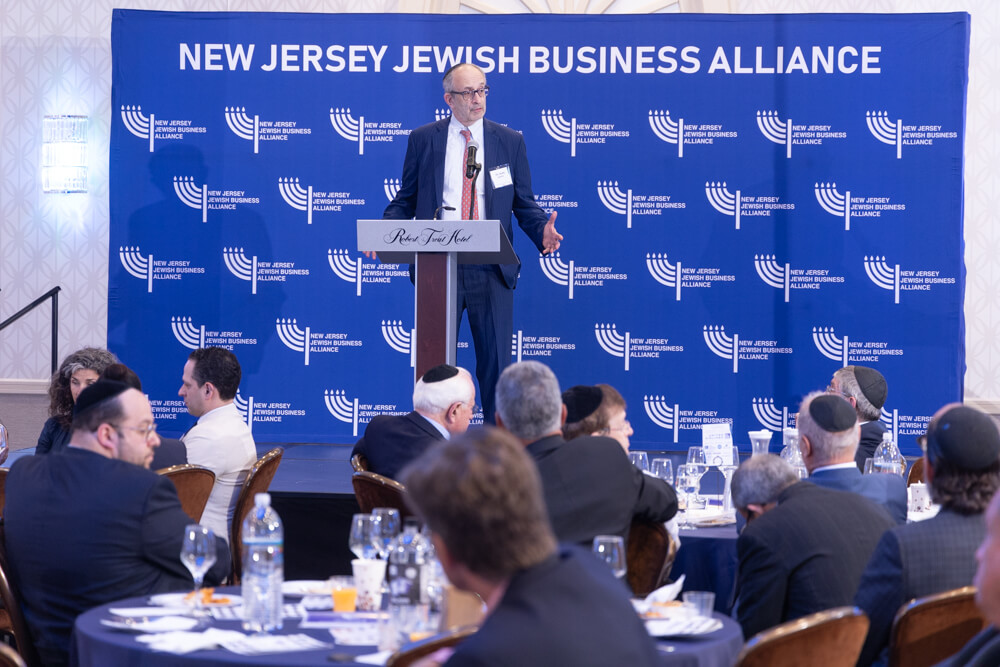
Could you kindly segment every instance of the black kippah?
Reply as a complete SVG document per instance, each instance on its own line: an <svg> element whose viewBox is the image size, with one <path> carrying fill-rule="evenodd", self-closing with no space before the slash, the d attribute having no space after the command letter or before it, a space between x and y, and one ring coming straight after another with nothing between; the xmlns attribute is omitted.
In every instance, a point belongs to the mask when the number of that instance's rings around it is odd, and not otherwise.
<svg viewBox="0 0 1000 667"><path fill-rule="evenodd" d="M603 392L595 386L576 385L562 392L562 400L567 408L567 423L576 423L586 418L595 412L603 399Z"/></svg>
<svg viewBox="0 0 1000 667"><path fill-rule="evenodd" d="M459 371L457 367L446 364L441 364L428 370L421 378L424 383L434 383L446 380L458 375Z"/></svg>
<svg viewBox="0 0 1000 667"><path fill-rule="evenodd" d="M809 406L809 413L814 422L826 432L835 433L846 431L854 426L857 420L857 415L855 410L847 400L837 394L823 394L813 399Z"/></svg>
<svg viewBox="0 0 1000 667"><path fill-rule="evenodd" d="M941 415L927 432L927 449L928 459L933 464L942 459L961 469L972 471L982 470L997 462L1000 457L1000 433L994 420L988 415L976 409L964 405L954 407Z"/></svg>
<svg viewBox="0 0 1000 667"><path fill-rule="evenodd" d="M887 384L883 375L878 371L872 368L864 366L854 366L854 376L865 398L876 408L880 409L884 406L887 394Z"/></svg>
<svg viewBox="0 0 1000 667"><path fill-rule="evenodd" d="M106 400L117 396L131 388L130 386L124 383L113 380L105 379L100 379L93 384L83 389L79 395L73 409L73 415L76 416L91 407Z"/></svg>

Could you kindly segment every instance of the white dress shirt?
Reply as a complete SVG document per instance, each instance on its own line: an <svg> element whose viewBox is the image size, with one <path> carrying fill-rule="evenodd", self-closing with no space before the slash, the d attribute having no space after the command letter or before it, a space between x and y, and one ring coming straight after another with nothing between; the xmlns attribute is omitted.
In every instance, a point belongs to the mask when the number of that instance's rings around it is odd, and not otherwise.
<svg viewBox="0 0 1000 667"><path fill-rule="evenodd" d="M452 117L448 127L448 136L446 146L442 205L455 207L455 211L442 211L440 217L444 220L460 220L468 218L468 210L462 211L462 195L466 149L465 139L461 134L461 130L468 129L472 135L471 140L479 144L476 161L482 165L486 165L483 130L483 119L478 120L468 128ZM479 219L485 219L485 180L488 176L484 168L476 180L476 196L478 203Z"/></svg>

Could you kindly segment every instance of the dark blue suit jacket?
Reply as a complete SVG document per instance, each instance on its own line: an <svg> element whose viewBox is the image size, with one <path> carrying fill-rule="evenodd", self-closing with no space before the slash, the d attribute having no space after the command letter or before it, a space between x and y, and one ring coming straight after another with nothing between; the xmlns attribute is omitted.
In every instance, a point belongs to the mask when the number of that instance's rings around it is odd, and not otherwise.
<svg viewBox="0 0 1000 667"><path fill-rule="evenodd" d="M441 433L425 418L415 411L403 416L381 415L374 418L368 424L362 437L355 445L352 451L352 457L356 454L363 454L368 461L368 470L395 480L405 465L418 456L433 443L444 439Z"/></svg>
<svg viewBox="0 0 1000 667"><path fill-rule="evenodd" d="M191 591L193 579L179 558L185 526L192 522L182 509L172 481L136 465L69 446L59 455L22 458L15 462L7 477L4 516L7 555L13 581L19 586L24 614L44 664L65 664L75 617L89 608L124 598L170 591ZM217 561L205 578L206 585L218 584L230 571L229 549L221 536L216 538Z"/></svg>
<svg viewBox="0 0 1000 667"><path fill-rule="evenodd" d="M971 585L977 567L975 552L986 534L983 514L961 515L943 508L938 515L930 519L895 527L883 535L863 574L853 603L870 616L869 632L857 665L868 665L877 660L888 662L884 652L888 645L892 621L901 606L912 599Z"/></svg>
<svg viewBox="0 0 1000 667"><path fill-rule="evenodd" d="M508 666L512 667L605 666L651 667L660 663L655 644L629 602L629 592L623 582L615 579L606 565L577 547L563 546L560 552L538 565L514 575L500 602L475 634L459 645L452 657L445 663L449 667Z"/></svg>
<svg viewBox="0 0 1000 667"><path fill-rule="evenodd" d="M542 251L543 230L548 217L535 201L531 186L531 179L524 140L520 133L488 120L483 119L485 163L476 188L484 188L486 209L482 218L499 220L513 245L511 216L516 216L519 224L538 249ZM444 182L444 165L450 117L414 129L409 136L399 191L384 211L383 219L431 219L442 201ZM490 174L493 169L505 165L509 167L514 185L495 189ZM498 265L499 271L507 287L514 289L520 268L520 264Z"/></svg>
<svg viewBox="0 0 1000 667"><path fill-rule="evenodd" d="M875 474L863 475L856 467L818 471L810 475L808 481L823 487L856 493L884 507L898 524L905 524L907 519L907 495L906 484L901 476L890 474Z"/></svg>
<svg viewBox="0 0 1000 667"><path fill-rule="evenodd" d="M882 441L882 437L885 429L879 420L875 420L861 424L860 431L860 439L858 448L856 452L855 461L858 467L859 471L863 472L866 459L874 457L875 451Z"/></svg>

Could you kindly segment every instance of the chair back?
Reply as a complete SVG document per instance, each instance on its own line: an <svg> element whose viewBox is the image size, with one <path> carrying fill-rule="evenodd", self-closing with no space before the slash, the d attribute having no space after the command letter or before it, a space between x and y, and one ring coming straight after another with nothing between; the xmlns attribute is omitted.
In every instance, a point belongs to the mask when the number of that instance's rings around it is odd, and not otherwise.
<svg viewBox="0 0 1000 667"><path fill-rule="evenodd" d="M0 515L1 517L5 504L5 488L6 478L10 468L0 468Z"/></svg>
<svg viewBox="0 0 1000 667"><path fill-rule="evenodd" d="M27 664L14 648L11 647L4 644L0 644L0 667L27 667Z"/></svg>
<svg viewBox="0 0 1000 667"><path fill-rule="evenodd" d="M632 521L626 547L627 581L634 595L644 597L660 586L669 574L677 549L676 544L662 522L651 522L637 518Z"/></svg>
<svg viewBox="0 0 1000 667"><path fill-rule="evenodd" d="M924 483L924 458L920 457L915 460L910 468L907 478L907 486L917 483Z"/></svg>
<svg viewBox="0 0 1000 667"><path fill-rule="evenodd" d="M363 454L359 453L353 455L350 460L354 472L366 471L369 470L369 466L367 458Z"/></svg>
<svg viewBox="0 0 1000 667"><path fill-rule="evenodd" d="M199 523L205 507L210 496L215 482L215 473L208 468L191 464L181 464L158 470L157 473L170 479L177 491L183 510L195 523Z"/></svg>
<svg viewBox="0 0 1000 667"><path fill-rule="evenodd" d="M232 560L232 578L234 584L239 583L242 569L242 523L246 516L254 505L254 498L257 493L263 493L267 491L279 465L283 454L283 448L274 448L266 453L254 463L243 483L234 509L230 531L230 548Z"/></svg>
<svg viewBox="0 0 1000 667"><path fill-rule="evenodd" d="M956 653L974 636L985 627L986 622L975 603L975 586L968 586L910 601L900 609L894 620L890 637L889 665L920 667L936 664Z"/></svg>
<svg viewBox="0 0 1000 667"><path fill-rule="evenodd" d="M737 659L737 667L796 667L802 665L822 665L826 667L853 667L859 657L869 626L868 617L857 607L840 607L817 613L787 622L760 633L747 642Z"/></svg>
<svg viewBox="0 0 1000 667"><path fill-rule="evenodd" d="M16 585L10 577L6 549L4 528L0 523L0 601L9 617L11 630L18 653L27 667L39 667L41 664L26 622L24 618Z"/></svg>
<svg viewBox="0 0 1000 667"><path fill-rule="evenodd" d="M363 513L370 513L375 507L389 507L399 509L401 519L412 515L405 502L406 490L404 485L387 477L368 471L353 472L352 482L358 504Z"/></svg>
<svg viewBox="0 0 1000 667"><path fill-rule="evenodd" d="M386 660L385 667L409 667L422 658L443 648L456 646L477 631L478 627L474 626L468 626L427 638L423 640L406 645L395 652Z"/></svg>

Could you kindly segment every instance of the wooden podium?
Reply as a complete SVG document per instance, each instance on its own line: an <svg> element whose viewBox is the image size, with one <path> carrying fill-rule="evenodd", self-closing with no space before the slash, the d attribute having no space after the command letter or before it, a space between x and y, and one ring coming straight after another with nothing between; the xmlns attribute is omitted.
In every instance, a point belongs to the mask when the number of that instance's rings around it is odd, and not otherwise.
<svg viewBox="0 0 1000 667"><path fill-rule="evenodd" d="M457 299L458 264L515 264L519 261L499 220L450 221L432 220L357 220L358 251L375 251L380 260L391 263L415 264L415 341L415 380L431 368L442 363L456 365L458 316Z"/></svg>

